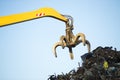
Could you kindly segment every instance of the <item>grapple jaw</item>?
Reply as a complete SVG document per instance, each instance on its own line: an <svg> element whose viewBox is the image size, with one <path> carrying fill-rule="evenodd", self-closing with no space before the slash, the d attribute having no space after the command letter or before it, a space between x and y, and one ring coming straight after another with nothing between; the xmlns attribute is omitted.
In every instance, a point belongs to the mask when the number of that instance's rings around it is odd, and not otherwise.
<svg viewBox="0 0 120 80"><path fill-rule="evenodd" d="M64 49L66 46L69 50L71 60L72 59L74 59L74 57L73 53L72 48L76 47L78 44L83 43L84 46L87 45L88 51L89 53L90 51L91 46L89 41L87 40L86 39L84 34L83 33L79 33L75 36L72 31L73 29L73 18L72 17L67 15L62 15L68 19L68 22L66 22L66 28L65 32L66 30L66 35L64 36L63 34L60 38L60 41L54 44L53 49L52 49L55 56L56 58L57 56L56 49L59 45L60 46Z"/></svg>

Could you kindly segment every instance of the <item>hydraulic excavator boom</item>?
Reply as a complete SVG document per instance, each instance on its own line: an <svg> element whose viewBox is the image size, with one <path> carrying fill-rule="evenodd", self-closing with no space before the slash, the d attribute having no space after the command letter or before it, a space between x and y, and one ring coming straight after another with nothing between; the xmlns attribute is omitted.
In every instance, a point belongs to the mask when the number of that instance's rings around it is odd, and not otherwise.
<svg viewBox="0 0 120 80"><path fill-rule="evenodd" d="M41 8L41 9L29 12L20 13L18 14L14 14L6 16L0 16L0 27L2 27L8 25L17 23L31 20L40 18L45 17L52 17L62 21L65 22L66 26L66 33L65 37L63 34L60 38L60 41L55 44L54 43L53 50L53 51L55 55L55 57L57 57L56 48L58 46L62 46L63 50L65 48L63 47L68 47L69 49L69 51L71 59L73 59L73 55L72 48L76 46L80 43L82 42L84 45L87 44L88 50L89 53L90 51L90 45L89 41L85 39L85 35L83 33L79 33L76 35L74 35L72 31L73 29L73 20L71 16L59 14L57 11L51 8L47 8L49 7L45 8ZM81 40L79 39L80 37L81 39Z"/></svg>
<svg viewBox="0 0 120 80"><path fill-rule="evenodd" d="M67 18L58 13L57 11L51 8L42 8L34 11L21 13L18 14L14 14L6 16L0 16L0 27L3 26L16 23L26 21L35 19L45 17L52 17L58 19L62 21L67 22Z"/></svg>

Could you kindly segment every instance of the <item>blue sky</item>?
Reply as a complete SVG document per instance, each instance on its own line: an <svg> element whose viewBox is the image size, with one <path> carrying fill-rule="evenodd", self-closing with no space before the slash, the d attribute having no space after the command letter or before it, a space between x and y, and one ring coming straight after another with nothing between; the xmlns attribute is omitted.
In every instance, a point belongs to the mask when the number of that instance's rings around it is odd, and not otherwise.
<svg viewBox="0 0 120 80"><path fill-rule="evenodd" d="M65 35L65 26L64 22L62 22L56 19L48 17L44 17L46 18L42 18L17 24L7 26L0 28L0 80L46 80L49 76L50 75L55 73L57 74L66 73L73 69L76 69L78 66L78 62L82 63L80 56L87 52L87 47L82 45L83 44L78 45L77 47L73 49L74 55L74 60L70 60L68 48L63 49L59 46L57 49L58 58L55 58L52 52L52 48L53 44L60 40L59 39L61 35ZM66 0L59 0L61 1L55 0L50 0L52 1L45 0L39 1L41 0L32 0L34 1L26 0L19 0L21 1L13 0L0 0L0 16L3 16L18 13L30 11L38 9L44 7L49 7L53 8L62 14L66 14L71 15L74 19L74 31L73 29L74 34L76 34L80 32L84 33L86 35L86 39L90 41L92 50L98 47L99 46L113 46L113 48L118 48L116 49L120 50L120 38L119 34L120 20L120 0Z"/></svg>

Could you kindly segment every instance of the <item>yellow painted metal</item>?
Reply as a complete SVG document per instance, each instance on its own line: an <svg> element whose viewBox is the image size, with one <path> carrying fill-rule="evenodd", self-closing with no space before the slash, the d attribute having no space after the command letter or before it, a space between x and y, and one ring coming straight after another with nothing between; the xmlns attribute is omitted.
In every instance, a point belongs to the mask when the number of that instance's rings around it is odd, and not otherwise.
<svg viewBox="0 0 120 80"><path fill-rule="evenodd" d="M16 23L21 22L22 22L34 19L45 17L52 17L58 19L62 21L67 22L67 18L63 16L55 10L53 8L45 7L47 8L43 8L29 12L20 13L18 14L14 14L6 16L0 16L0 27L7 25Z"/></svg>
<svg viewBox="0 0 120 80"><path fill-rule="evenodd" d="M108 67L108 62L106 61L104 61L103 66L105 70L107 70L109 66Z"/></svg>

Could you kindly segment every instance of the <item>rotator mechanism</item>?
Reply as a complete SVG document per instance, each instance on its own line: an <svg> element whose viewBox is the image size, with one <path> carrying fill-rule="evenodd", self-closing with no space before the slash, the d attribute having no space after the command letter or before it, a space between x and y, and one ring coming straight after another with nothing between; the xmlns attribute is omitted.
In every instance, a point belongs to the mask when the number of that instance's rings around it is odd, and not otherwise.
<svg viewBox="0 0 120 80"><path fill-rule="evenodd" d="M67 22L64 24L66 24L66 28L65 32L66 30L66 35L62 35L60 38L60 41L54 44L53 48L53 52L55 56L56 57L57 57L56 48L59 46L61 46L63 50L65 47L68 47L70 55L70 58L73 59L74 58L72 48L76 47L78 44L83 43L84 47L87 43L88 52L90 52L90 50L91 46L89 41L87 40L86 39L84 34L83 33L79 33L76 35L73 34L72 30L74 29L73 24L73 18L72 17L67 15L62 15L67 18Z"/></svg>

